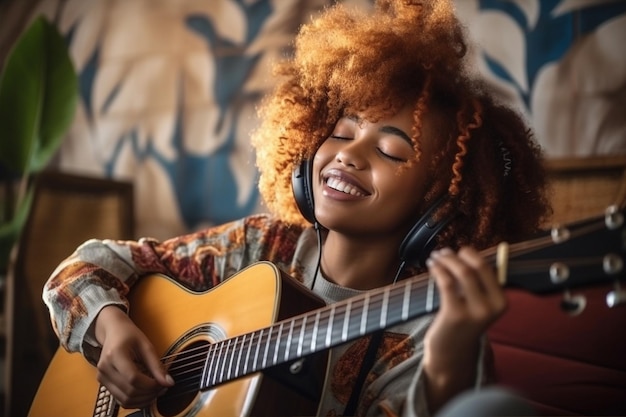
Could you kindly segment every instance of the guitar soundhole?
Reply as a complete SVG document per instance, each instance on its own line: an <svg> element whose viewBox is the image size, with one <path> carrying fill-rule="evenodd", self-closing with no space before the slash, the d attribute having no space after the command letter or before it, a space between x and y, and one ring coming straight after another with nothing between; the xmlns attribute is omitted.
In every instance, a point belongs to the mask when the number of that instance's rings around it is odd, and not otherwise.
<svg viewBox="0 0 626 417"><path fill-rule="evenodd" d="M189 344L183 349L176 353L166 364L168 367L168 371L175 381L175 385L169 389L165 394L157 399L157 409L164 417L174 416L178 415L187 409L197 397L199 391L204 363L210 342L204 340L200 340Z"/></svg>

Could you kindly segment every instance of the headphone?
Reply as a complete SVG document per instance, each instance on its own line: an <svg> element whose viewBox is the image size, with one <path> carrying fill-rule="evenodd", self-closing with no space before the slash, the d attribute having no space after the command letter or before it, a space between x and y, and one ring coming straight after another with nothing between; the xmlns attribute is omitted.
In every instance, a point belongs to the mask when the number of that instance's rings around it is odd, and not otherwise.
<svg viewBox="0 0 626 417"><path fill-rule="evenodd" d="M442 230L446 226L454 219L455 214L435 221L433 215L446 199L445 195L433 204L421 218L415 223L401 243L399 249L400 261L418 267L423 267L430 253L434 248L437 242L436 237ZM296 166L292 173L292 187L295 200L298 207L304 218L313 224L318 224L315 215L312 183L312 162L306 159Z"/></svg>

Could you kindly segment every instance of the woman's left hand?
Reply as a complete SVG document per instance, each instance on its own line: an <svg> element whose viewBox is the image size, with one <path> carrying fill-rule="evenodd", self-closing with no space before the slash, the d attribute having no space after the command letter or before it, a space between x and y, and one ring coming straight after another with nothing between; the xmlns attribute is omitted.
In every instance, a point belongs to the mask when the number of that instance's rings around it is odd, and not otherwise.
<svg viewBox="0 0 626 417"><path fill-rule="evenodd" d="M439 310L425 337L424 344L424 370L426 377L426 386L431 412L433 412L458 393L471 387L475 381L477 369L477 361L480 349L480 340L487 328L506 310L506 299L497 279L495 271L476 250L465 247L456 253L449 249L443 249L432 253L427 263L431 275L435 280L440 296L440 305Z"/></svg>

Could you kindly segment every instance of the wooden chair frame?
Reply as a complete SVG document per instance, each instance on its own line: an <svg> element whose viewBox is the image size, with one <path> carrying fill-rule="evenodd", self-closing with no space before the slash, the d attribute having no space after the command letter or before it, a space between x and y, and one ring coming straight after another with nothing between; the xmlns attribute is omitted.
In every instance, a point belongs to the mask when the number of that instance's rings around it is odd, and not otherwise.
<svg viewBox="0 0 626 417"><path fill-rule="evenodd" d="M6 319L6 350L7 366L5 378L5 415L26 415L44 372L58 345L58 341L52 329L47 309L41 299L43 285L55 267L81 243L91 238L130 239L134 237L134 187L131 182L47 171L34 178L35 191L32 208L13 257L7 281L5 313Z"/></svg>

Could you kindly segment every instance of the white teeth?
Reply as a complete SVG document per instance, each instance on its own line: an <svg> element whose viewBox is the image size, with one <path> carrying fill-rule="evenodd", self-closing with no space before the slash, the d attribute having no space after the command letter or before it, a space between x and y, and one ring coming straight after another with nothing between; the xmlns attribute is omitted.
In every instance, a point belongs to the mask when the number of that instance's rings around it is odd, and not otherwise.
<svg viewBox="0 0 626 417"><path fill-rule="evenodd" d="M329 178L327 181L327 185L331 188L341 192L355 196L365 196L359 189L348 183L337 178Z"/></svg>

